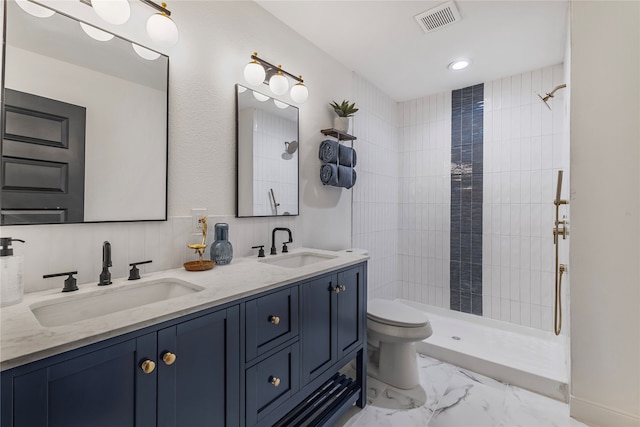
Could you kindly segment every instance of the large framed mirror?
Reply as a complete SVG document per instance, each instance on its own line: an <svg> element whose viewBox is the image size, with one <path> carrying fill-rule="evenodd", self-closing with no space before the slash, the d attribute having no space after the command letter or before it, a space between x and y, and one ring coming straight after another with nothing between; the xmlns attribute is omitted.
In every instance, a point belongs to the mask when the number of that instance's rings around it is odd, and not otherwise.
<svg viewBox="0 0 640 427"><path fill-rule="evenodd" d="M237 135L237 217L257 217L291 215L299 215L299 121L299 113L298 108L241 85L236 85L237 105L236 113Z"/></svg>
<svg viewBox="0 0 640 427"><path fill-rule="evenodd" d="M56 12L47 17L37 17L25 12L12 0L5 2L5 38L2 113L2 190L0 201L2 224L70 223L157 220L167 220L168 88L168 58L150 50Z"/></svg>

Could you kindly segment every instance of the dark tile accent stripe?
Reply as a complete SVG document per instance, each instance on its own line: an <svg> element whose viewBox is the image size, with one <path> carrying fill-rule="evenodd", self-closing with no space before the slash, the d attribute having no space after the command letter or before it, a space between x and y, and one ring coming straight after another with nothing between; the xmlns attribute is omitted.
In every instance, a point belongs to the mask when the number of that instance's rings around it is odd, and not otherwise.
<svg viewBox="0 0 640 427"><path fill-rule="evenodd" d="M482 212L483 190L483 105L484 85L480 84L452 91L451 156L451 220L450 243L450 309L482 316Z"/></svg>

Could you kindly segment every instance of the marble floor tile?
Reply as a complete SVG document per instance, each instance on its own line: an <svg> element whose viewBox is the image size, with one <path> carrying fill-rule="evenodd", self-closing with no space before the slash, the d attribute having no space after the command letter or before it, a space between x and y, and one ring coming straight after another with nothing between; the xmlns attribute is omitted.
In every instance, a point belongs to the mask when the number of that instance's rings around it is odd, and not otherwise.
<svg viewBox="0 0 640 427"><path fill-rule="evenodd" d="M569 417L568 405L473 372L423 355L419 355L418 364L420 379L420 387L412 390L397 389L371 377L367 377L367 407L363 409L353 407L337 422L336 427L450 427L501 426L505 427L528 426L587 427L583 424Z"/></svg>
<svg viewBox="0 0 640 427"><path fill-rule="evenodd" d="M470 426L482 426L493 427L499 424L503 416L505 399L506 386L496 387L495 381L487 381L486 377L478 378L465 370L459 370L453 375L445 392L441 399L429 425L434 427L459 425Z"/></svg>
<svg viewBox="0 0 640 427"><path fill-rule="evenodd" d="M575 427L584 426L584 424L569 417L569 406L563 403L514 386L508 386L506 391L505 410L500 425L506 427L513 427L522 426Z"/></svg>

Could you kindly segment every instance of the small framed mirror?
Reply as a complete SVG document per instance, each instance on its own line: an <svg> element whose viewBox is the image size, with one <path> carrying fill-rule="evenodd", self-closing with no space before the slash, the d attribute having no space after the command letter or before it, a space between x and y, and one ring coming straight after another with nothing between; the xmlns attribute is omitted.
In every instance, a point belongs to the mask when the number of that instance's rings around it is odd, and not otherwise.
<svg viewBox="0 0 640 427"><path fill-rule="evenodd" d="M261 217L291 215L299 215L299 111L296 107L241 85L236 85L237 165L237 217Z"/></svg>

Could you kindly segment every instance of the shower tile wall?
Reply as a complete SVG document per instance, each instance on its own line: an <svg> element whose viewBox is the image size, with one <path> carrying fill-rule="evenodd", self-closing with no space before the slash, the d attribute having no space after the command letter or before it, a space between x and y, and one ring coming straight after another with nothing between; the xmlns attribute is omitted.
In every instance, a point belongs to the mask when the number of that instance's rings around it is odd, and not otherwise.
<svg viewBox="0 0 640 427"><path fill-rule="evenodd" d="M398 205L399 201L398 188L398 156L397 103L361 77L354 75L355 89L355 99L359 110L353 121L353 133L358 139L352 143L358 154L358 181L352 190L352 247L368 249L370 258L368 265L368 297L392 299L396 297L398 266Z"/></svg>
<svg viewBox="0 0 640 427"><path fill-rule="evenodd" d="M450 300L449 279L450 248L451 138L451 91L398 104L401 143L400 166L399 269L399 297L449 309Z"/></svg>
<svg viewBox="0 0 640 427"><path fill-rule="evenodd" d="M567 146L568 140L564 122L564 91L557 92L551 103L552 111L547 108L537 95L551 91L555 86L564 82L564 65L557 65L485 83L484 151L483 254L483 310L485 316L527 326L552 331L554 296L554 250L552 232L555 211L553 204L558 170L569 164ZM563 197L568 198L568 185L564 183Z"/></svg>
<svg viewBox="0 0 640 427"><path fill-rule="evenodd" d="M480 84L452 91L451 148L451 194L450 269L450 309L482 316L483 302L482 270L483 248L482 244L483 192L483 124L484 84Z"/></svg>
<svg viewBox="0 0 640 427"><path fill-rule="evenodd" d="M551 103L553 111L548 110L536 94L545 93L564 81L564 69L562 64L484 83L482 222L482 312L484 316L551 331L553 319L553 248L552 233L556 175L558 169L564 169L568 178L568 134L565 124L564 90L558 91ZM398 297L446 308L450 307L450 254L451 92L399 103L398 125L400 130L399 227ZM565 178L563 197L568 199L568 185Z"/></svg>

